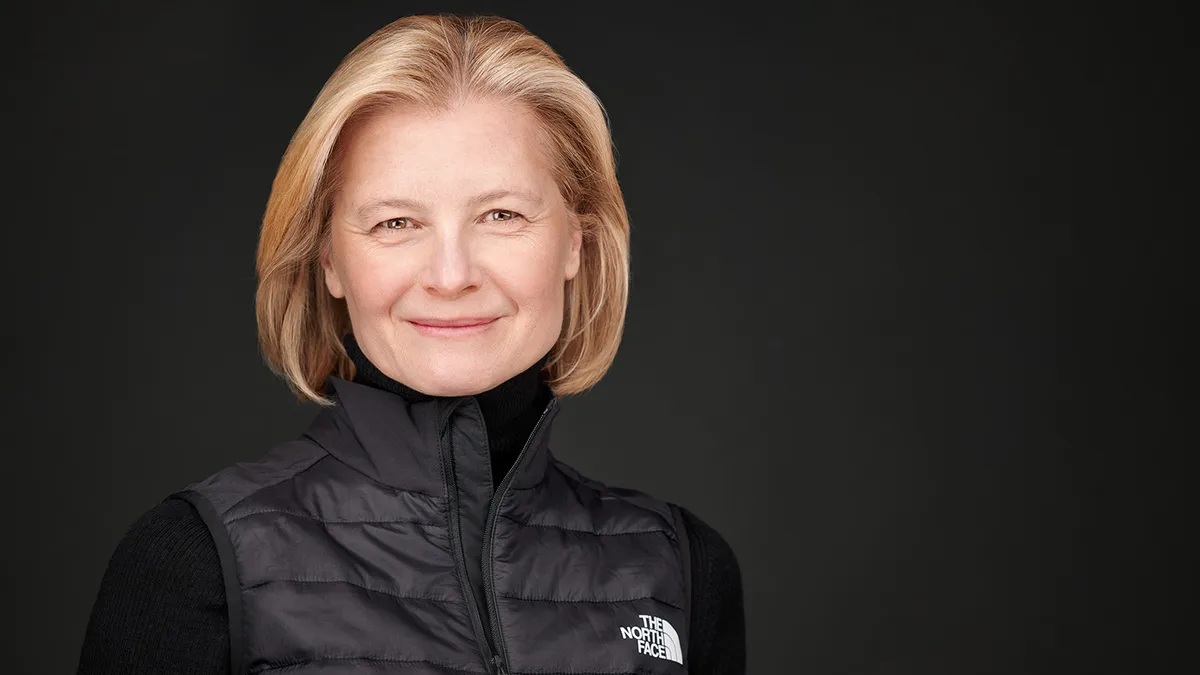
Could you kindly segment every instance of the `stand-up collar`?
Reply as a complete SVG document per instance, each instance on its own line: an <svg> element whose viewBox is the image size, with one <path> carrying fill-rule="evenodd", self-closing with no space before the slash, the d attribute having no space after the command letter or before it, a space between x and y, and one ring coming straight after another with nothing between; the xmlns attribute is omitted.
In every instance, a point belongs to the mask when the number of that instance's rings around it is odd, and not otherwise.
<svg viewBox="0 0 1200 675"><path fill-rule="evenodd" d="M550 356L549 351L543 357L523 371L514 375L496 386L473 397L479 405L486 426L491 463L490 469L495 483L499 483L514 462L537 420L547 406L552 393L545 381L545 367ZM397 394L410 403L429 401L435 397L416 390L384 374L364 353L351 331L343 336L343 344L356 372L351 381Z"/></svg>
<svg viewBox="0 0 1200 675"><path fill-rule="evenodd" d="M455 466L455 474L491 475L476 469L490 466L487 432L475 397L434 398L426 401L410 402L400 395L331 375L327 381L327 390L336 403L320 411L305 434L337 459L377 481L399 489L420 491L429 494L441 494L445 483L446 443L454 442L457 462L467 461L474 466ZM551 424L559 408L557 398L552 397L530 437L524 455L511 471L513 488L532 487L541 481L550 460L549 441Z"/></svg>

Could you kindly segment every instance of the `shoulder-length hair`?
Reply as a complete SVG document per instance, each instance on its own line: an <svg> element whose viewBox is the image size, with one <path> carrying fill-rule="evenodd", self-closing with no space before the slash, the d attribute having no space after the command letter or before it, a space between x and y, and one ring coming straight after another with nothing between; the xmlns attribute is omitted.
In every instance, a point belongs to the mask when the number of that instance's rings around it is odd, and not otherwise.
<svg viewBox="0 0 1200 675"><path fill-rule="evenodd" d="M563 328L546 364L547 381L556 395L577 393L591 387L607 372L615 357L623 329L628 299L629 267L629 227L627 211L618 182L609 121L600 100L545 42L514 21L498 17L441 15L403 17L373 33L346 56L322 88L283 155L265 210L257 253L256 313L260 345L268 366L287 381L297 397L328 405L324 387L329 374L351 379L354 369L341 340L351 328L346 304L327 292L318 256L328 242L332 201L339 182L339 139L348 125L392 105L411 105L443 111L469 98L521 104L537 118L559 191L583 233L580 272L566 285Z"/></svg>

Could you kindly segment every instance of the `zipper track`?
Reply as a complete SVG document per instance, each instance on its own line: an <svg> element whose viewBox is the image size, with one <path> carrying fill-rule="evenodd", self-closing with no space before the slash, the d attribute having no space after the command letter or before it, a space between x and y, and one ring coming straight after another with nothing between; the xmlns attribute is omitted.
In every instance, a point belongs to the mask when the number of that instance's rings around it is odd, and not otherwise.
<svg viewBox="0 0 1200 675"><path fill-rule="evenodd" d="M485 597L488 608L492 639L493 659L498 675L506 675L507 650L505 644L498 609L498 601L495 596L493 561L495 530L500 508L522 461L548 414L557 405L557 399L552 399L542 413L516 459L493 496L485 529L482 556Z"/></svg>
<svg viewBox="0 0 1200 675"><path fill-rule="evenodd" d="M464 554L461 547L460 510L457 483L455 478L453 453L452 449L448 449L443 439L449 427L451 411L447 411L445 419L440 426L438 436L439 454L446 458L443 462L443 475L451 500L450 535L452 545L457 551L458 555L453 556L456 560L456 566L473 629L486 664L494 664L496 658L489 643L488 634L471 589Z"/></svg>

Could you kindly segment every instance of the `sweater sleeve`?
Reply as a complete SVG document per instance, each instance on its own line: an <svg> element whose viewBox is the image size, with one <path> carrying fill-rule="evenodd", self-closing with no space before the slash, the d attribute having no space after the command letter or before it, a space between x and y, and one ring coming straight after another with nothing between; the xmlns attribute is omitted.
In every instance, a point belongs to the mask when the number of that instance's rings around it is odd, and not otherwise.
<svg viewBox="0 0 1200 675"><path fill-rule="evenodd" d="M227 675L229 671L229 630L224 583L216 546L205 524L188 502L170 497L143 514L123 536L111 557L90 615L80 656L78 675L202 675Z"/></svg>
<svg viewBox="0 0 1200 675"><path fill-rule="evenodd" d="M681 508L688 534L692 567L690 638L688 653L688 672L692 675L744 675L746 671L746 639L742 582L739 565L733 550L719 533L688 510Z"/></svg>

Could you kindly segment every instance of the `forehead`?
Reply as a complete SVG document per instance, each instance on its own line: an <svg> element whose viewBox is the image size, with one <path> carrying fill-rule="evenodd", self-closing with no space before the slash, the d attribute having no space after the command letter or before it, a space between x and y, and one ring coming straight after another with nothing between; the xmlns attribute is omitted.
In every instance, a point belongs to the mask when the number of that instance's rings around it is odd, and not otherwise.
<svg viewBox="0 0 1200 675"><path fill-rule="evenodd" d="M345 148L342 158L343 190L349 198L384 193L415 197L442 197L500 187L542 191L553 180L543 148L538 120L523 107L492 101L469 101L448 111L435 111L412 107L392 107L373 115L346 131Z"/></svg>

